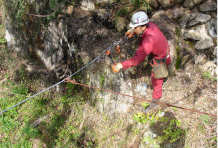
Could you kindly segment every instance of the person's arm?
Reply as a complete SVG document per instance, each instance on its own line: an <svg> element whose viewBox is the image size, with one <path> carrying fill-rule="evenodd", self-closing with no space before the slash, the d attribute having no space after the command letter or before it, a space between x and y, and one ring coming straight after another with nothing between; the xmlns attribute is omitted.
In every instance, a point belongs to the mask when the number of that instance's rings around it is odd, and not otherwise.
<svg viewBox="0 0 218 148"><path fill-rule="evenodd" d="M121 62L123 70L124 69L126 69L133 66L136 66L142 62L143 62L147 55L148 55L153 52L154 48L154 40L153 36L149 35L151 36L145 36L147 37L143 40L142 45L139 45L139 47L135 55L135 56L130 59L123 62Z"/></svg>

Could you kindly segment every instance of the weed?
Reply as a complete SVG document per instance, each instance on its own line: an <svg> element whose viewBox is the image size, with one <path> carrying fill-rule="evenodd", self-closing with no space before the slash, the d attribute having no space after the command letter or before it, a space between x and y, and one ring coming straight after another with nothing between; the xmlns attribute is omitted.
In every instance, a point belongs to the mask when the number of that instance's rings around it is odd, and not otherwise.
<svg viewBox="0 0 218 148"><path fill-rule="evenodd" d="M176 49L177 53L176 65L175 63L176 70L180 69L181 67L181 63L182 59L180 55L180 48L178 46Z"/></svg>
<svg viewBox="0 0 218 148"><path fill-rule="evenodd" d="M5 44L7 43L6 39L2 36L0 36L0 45Z"/></svg>
<svg viewBox="0 0 218 148"><path fill-rule="evenodd" d="M144 109L148 107L150 105L146 102L140 104L142 105Z"/></svg>
<svg viewBox="0 0 218 148"><path fill-rule="evenodd" d="M203 115L198 118L201 119L204 123L209 124L209 116L207 115Z"/></svg>
<svg viewBox="0 0 218 148"><path fill-rule="evenodd" d="M139 134L139 130L141 129L137 128L136 129L132 129L132 130L134 134L134 135L138 135Z"/></svg>
<svg viewBox="0 0 218 148"><path fill-rule="evenodd" d="M208 72L204 72L202 75L204 78L209 79L212 81L217 81L217 77L214 77L214 79L211 75L210 71L206 71Z"/></svg>
<svg viewBox="0 0 218 148"><path fill-rule="evenodd" d="M101 76L100 81L100 88L103 88L104 82L104 78L105 80L104 76Z"/></svg>
<svg viewBox="0 0 218 148"><path fill-rule="evenodd" d="M174 111L178 111L179 109L175 107L171 107Z"/></svg>
<svg viewBox="0 0 218 148"><path fill-rule="evenodd" d="M128 14L128 10L126 8L122 8L116 12L116 17L120 17L125 16Z"/></svg>
<svg viewBox="0 0 218 148"><path fill-rule="evenodd" d="M131 2L134 6L136 9L142 6L146 7L146 12L151 11L151 8L147 2L148 1L142 0L131 0Z"/></svg>
<svg viewBox="0 0 218 148"><path fill-rule="evenodd" d="M164 124L164 122L166 126L161 128L163 128L163 130L162 135L157 138L157 139L159 142L163 142L165 140L169 140L170 143L172 143L178 140L184 133L182 130L183 129L177 128L181 126L181 121L174 119L170 119L166 117L160 117L161 112L160 110L157 114L153 113L147 114L146 115L142 113L134 114L134 119L140 123L144 124L148 123L151 126L158 122L158 125ZM152 143L155 141L150 141L152 145ZM146 141L149 141L149 139L146 139Z"/></svg>

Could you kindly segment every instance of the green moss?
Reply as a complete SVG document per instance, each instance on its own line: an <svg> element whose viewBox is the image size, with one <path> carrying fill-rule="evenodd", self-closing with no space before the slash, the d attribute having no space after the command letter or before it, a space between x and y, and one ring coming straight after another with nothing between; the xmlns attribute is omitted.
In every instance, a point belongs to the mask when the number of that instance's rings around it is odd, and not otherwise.
<svg viewBox="0 0 218 148"><path fill-rule="evenodd" d="M178 46L176 49L177 53L176 65L175 63L176 70L180 69L181 67L181 63L182 59L180 55L180 48Z"/></svg>
<svg viewBox="0 0 218 148"><path fill-rule="evenodd" d="M128 14L128 10L126 8L122 8L116 12L116 17L125 16Z"/></svg>

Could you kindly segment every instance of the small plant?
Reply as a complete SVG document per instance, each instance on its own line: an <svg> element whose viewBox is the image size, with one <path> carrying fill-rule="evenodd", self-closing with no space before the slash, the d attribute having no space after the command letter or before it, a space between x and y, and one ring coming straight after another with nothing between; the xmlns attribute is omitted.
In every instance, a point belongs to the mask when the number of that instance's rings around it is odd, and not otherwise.
<svg viewBox="0 0 218 148"><path fill-rule="evenodd" d="M101 76L100 81L100 87L103 88L104 78L104 76Z"/></svg>
<svg viewBox="0 0 218 148"><path fill-rule="evenodd" d="M146 102L140 104L144 107L142 108L146 108L150 105Z"/></svg>
<svg viewBox="0 0 218 148"><path fill-rule="evenodd" d="M167 125L162 127L163 129L161 136L157 137L157 140L161 142L163 142L165 140L169 140L170 143L172 143L179 139L180 139L183 134L183 130L178 127L181 126L181 121L174 119L170 119L166 117L161 116L161 115L162 112L160 110L157 114L153 113L147 114L146 115L142 113L134 114L134 119L140 123L145 124L147 123L151 126L158 122L158 125L162 124Z"/></svg>
<svg viewBox="0 0 218 148"><path fill-rule="evenodd" d="M131 2L134 6L136 9L142 6L146 7L146 12L151 11L151 8L146 0L131 0Z"/></svg>
<svg viewBox="0 0 218 148"><path fill-rule="evenodd" d="M204 123L209 124L209 116L207 115L203 115L198 118L201 119Z"/></svg>
<svg viewBox="0 0 218 148"><path fill-rule="evenodd" d="M171 121L170 119L169 125L164 131L163 129L164 135L159 137L158 136L158 140L162 141L165 140L169 140L170 143L172 143L179 139L180 139L180 138L183 133L183 131L179 128L175 128L181 126L181 122L179 120L173 119Z"/></svg>
<svg viewBox="0 0 218 148"><path fill-rule="evenodd" d="M116 15L117 17L122 16L126 16L128 14L128 10L126 8L122 8L116 12Z"/></svg>
<svg viewBox="0 0 218 148"><path fill-rule="evenodd" d="M6 39L2 36L0 38L0 45L5 44L7 43Z"/></svg>
<svg viewBox="0 0 218 148"><path fill-rule="evenodd" d="M205 72L201 75L204 77L204 78L209 79L212 81L217 81L217 78L215 76L214 79L211 75L211 72L209 71Z"/></svg>
<svg viewBox="0 0 218 148"><path fill-rule="evenodd" d="M175 63L176 70L180 69L181 67L181 63L182 59L180 55L180 48L178 46L176 49L177 53L176 65Z"/></svg>
<svg viewBox="0 0 218 148"><path fill-rule="evenodd" d="M179 109L175 107L171 107L174 111L178 111Z"/></svg>

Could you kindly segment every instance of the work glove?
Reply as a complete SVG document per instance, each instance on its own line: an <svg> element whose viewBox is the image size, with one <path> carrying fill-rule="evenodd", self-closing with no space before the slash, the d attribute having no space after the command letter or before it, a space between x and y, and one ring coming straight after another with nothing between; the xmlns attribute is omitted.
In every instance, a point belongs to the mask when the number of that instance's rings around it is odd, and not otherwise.
<svg viewBox="0 0 218 148"><path fill-rule="evenodd" d="M114 73L116 73L120 71L123 67L121 63L114 63L114 65L112 64L111 66Z"/></svg>
<svg viewBox="0 0 218 148"><path fill-rule="evenodd" d="M125 38L126 37L129 39L135 34L134 29L132 29L128 30L125 34Z"/></svg>

